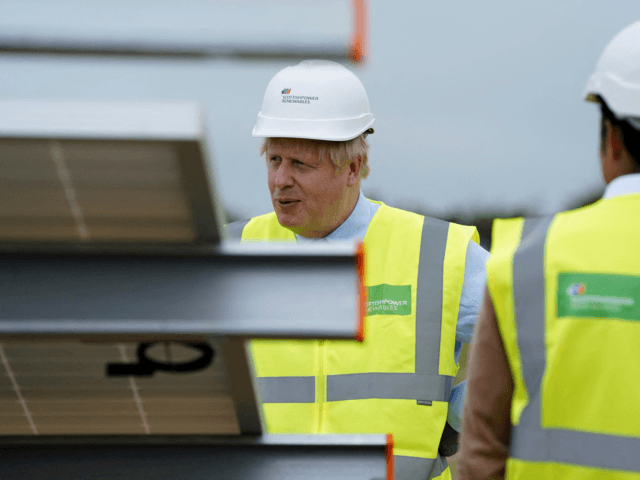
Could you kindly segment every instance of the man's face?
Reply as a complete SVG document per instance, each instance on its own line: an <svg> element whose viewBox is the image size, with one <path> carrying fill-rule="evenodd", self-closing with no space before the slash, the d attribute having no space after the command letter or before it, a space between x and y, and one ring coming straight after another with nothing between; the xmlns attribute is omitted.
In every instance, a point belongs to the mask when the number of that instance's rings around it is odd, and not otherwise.
<svg viewBox="0 0 640 480"><path fill-rule="evenodd" d="M268 175L268 184L274 209L280 224L285 227L302 236L316 238L323 237L335 230L346 218L350 212L346 201L347 187L351 185L348 167L336 175L336 168L330 160L321 160L316 142L303 139L284 138L286 139L272 139L266 152Z"/></svg>

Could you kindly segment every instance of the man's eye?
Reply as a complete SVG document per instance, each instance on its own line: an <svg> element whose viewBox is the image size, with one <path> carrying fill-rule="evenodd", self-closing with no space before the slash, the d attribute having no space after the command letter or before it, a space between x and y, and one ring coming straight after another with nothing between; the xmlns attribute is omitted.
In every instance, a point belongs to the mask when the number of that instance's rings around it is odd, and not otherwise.
<svg viewBox="0 0 640 480"><path fill-rule="evenodd" d="M270 157L269 160L272 163L280 161L282 159L278 156L272 156L274 157Z"/></svg>
<svg viewBox="0 0 640 480"><path fill-rule="evenodd" d="M306 166L306 164L298 160L294 160L294 164L297 166Z"/></svg>

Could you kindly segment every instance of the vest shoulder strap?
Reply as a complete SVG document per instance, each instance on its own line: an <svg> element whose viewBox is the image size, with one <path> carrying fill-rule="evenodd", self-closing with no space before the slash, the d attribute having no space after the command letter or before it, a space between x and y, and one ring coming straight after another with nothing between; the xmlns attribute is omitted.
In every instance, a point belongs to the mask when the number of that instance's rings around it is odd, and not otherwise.
<svg viewBox="0 0 640 480"><path fill-rule="evenodd" d="M275 240L295 242L296 240L294 233L283 227L279 224L275 212L252 218L243 229L241 239L243 242L248 241L271 241Z"/></svg>
<svg viewBox="0 0 640 480"><path fill-rule="evenodd" d="M423 218L423 216L409 211L400 209L393 207L387 205L382 202L373 202L379 204L380 206L374 216L374 218L378 217L382 217L388 219L396 219L400 221L405 220L414 219L418 219Z"/></svg>

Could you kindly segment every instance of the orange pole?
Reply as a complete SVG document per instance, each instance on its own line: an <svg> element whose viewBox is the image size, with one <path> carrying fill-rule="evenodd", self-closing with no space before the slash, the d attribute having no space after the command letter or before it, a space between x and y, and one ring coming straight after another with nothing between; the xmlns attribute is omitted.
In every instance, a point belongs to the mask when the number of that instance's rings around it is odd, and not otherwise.
<svg viewBox="0 0 640 480"><path fill-rule="evenodd" d="M386 472L387 476L387 480L393 480L394 476L393 452L394 444L393 435L389 432L386 436L387 443L386 456L387 454L386 462L387 470Z"/></svg>
<svg viewBox="0 0 640 480"><path fill-rule="evenodd" d="M353 33L350 45L349 57L356 63L360 63L364 61L366 56L366 44L367 40L366 35L367 20L366 15L366 0L352 0Z"/></svg>

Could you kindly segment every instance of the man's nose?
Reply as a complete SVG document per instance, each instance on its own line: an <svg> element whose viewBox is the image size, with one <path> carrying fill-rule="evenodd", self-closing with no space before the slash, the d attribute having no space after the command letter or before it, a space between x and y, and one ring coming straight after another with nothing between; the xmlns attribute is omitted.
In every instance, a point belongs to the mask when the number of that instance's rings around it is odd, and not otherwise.
<svg viewBox="0 0 640 480"><path fill-rule="evenodd" d="M283 161L278 168L275 180L275 186L280 189L288 187L293 186L294 181L292 175L291 167L288 163Z"/></svg>

